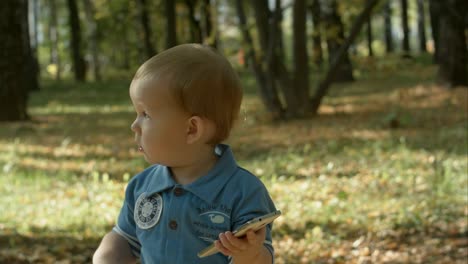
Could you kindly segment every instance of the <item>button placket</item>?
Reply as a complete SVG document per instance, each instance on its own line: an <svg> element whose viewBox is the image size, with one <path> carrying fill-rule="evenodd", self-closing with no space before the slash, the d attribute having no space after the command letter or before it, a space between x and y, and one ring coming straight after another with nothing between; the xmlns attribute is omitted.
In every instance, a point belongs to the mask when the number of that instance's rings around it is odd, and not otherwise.
<svg viewBox="0 0 468 264"><path fill-rule="evenodd" d="M176 220L171 220L169 223L169 228L173 230L176 230L178 226L178 224Z"/></svg>
<svg viewBox="0 0 468 264"><path fill-rule="evenodd" d="M178 197L182 196L184 194L184 190L183 189L179 187L175 187L173 191L175 196Z"/></svg>
<svg viewBox="0 0 468 264"><path fill-rule="evenodd" d="M182 196L183 194L184 196L185 191L183 188L178 185L176 185L172 190L173 195L171 199L171 213L170 220L168 224L168 226L171 230L175 231L179 228L178 227L179 224L177 220L178 218L178 212L179 212L178 208L183 201L177 198Z"/></svg>

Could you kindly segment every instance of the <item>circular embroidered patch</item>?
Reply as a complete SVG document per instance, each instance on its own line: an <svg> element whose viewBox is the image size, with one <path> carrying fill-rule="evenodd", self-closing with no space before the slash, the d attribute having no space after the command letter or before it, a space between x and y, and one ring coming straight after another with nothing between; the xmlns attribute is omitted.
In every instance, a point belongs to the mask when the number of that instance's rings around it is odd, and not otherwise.
<svg viewBox="0 0 468 264"><path fill-rule="evenodd" d="M135 205L134 212L134 219L138 227L142 229L148 229L156 225L160 218L163 207L163 202L162 198L159 194L155 194L149 197L148 198L146 193L142 193L137 200Z"/></svg>

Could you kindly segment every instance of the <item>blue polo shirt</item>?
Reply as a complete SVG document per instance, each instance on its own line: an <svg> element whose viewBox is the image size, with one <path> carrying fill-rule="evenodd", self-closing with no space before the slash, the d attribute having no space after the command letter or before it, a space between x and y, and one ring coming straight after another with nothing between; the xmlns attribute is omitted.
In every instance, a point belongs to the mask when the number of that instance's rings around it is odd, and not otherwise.
<svg viewBox="0 0 468 264"><path fill-rule="evenodd" d="M141 258L143 263L229 263L231 259L219 253L203 258L198 258L197 253L217 240L221 232L232 231L253 218L275 211L275 207L263 183L253 174L238 166L229 147L225 145L217 145L216 152L219 158L216 164L208 173L191 184L181 185L175 182L168 167L159 165L152 166L135 176L128 184L124 203L113 231L124 237L128 242L134 255ZM274 257L271 235L272 226L268 224L266 238L264 244Z"/></svg>

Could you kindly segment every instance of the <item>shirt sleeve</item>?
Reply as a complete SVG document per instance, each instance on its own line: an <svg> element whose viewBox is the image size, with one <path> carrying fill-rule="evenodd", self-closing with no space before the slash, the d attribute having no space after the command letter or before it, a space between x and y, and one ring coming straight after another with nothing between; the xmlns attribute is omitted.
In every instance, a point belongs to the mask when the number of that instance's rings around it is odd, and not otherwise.
<svg viewBox="0 0 468 264"><path fill-rule="evenodd" d="M125 200L118 217L117 222L112 231L120 235L125 239L126 239L131 249L132 253L135 257L139 258L140 256L141 245L137 237L136 232L136 225L134 219L134 211L133 209L135 204L133 190L133 185L131 181L126 190Z"/></svg>
<svg viewBox="0 0 468 264"><path fill-rule="evenodd" d="M234 219L233 223L232 230L235 230L248 221L254 218L276 211L276 209L272 200L269 195L267 190L261 182L256 188L252 188L248 191L245 194L241 199L236 207L234 214ZM273 248L271 232L273 223L266 225L266 237L264 242L264 246L268 249L272 257L272 263L274 263L274 248Z"/></svg>

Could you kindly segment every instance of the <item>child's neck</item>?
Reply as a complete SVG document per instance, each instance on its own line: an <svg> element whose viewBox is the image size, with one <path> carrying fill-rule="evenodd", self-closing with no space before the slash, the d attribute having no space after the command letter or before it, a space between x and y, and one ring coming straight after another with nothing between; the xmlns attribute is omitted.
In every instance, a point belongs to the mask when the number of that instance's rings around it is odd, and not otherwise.
<svg viewBox="0 0 468 264"><path fill-rule="evenodd" d="M195 181L205 175L213 168L216 163L218 159L217 155L213 151L205 153L205 155L199 156L190 163L184 166L172 167L170 168L172 173L173 179L179 184L186 185L191 183Z"/></svg>

